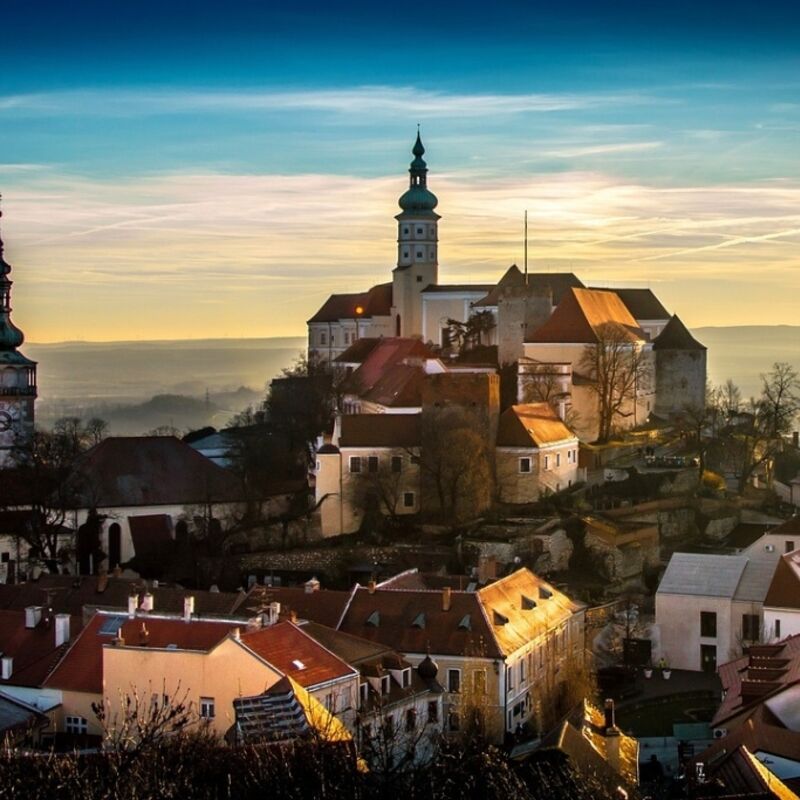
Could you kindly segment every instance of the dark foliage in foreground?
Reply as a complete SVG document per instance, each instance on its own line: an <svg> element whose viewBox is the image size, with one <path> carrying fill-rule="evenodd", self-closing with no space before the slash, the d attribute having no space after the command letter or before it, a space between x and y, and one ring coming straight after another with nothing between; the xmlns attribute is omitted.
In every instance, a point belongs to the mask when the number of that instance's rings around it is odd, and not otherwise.
<svg viewBox="0 0 800 800"><path fill-rule="evenodd" d="M446 744L433 764L407 773L385 777L360 769L351 748L311 741L285 746L230 748L201 733L177 734L150 747L116 748L102 755L19 753L6 748L0 755L0 798L95 800L148 800L152 798L214 800L225 798L288 800L305 800L312 797L327 800L366 800L373 797L436 800L480 798L484 800L605 800L611 796L600 783L579 777L560 753L550 753L520 765L510 763L501 752L490 746Z"/></svg>

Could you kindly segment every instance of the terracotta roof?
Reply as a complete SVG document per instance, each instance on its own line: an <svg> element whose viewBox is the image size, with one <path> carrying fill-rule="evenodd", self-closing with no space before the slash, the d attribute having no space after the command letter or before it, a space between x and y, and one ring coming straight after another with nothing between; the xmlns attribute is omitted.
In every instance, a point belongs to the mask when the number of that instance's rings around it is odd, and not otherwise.
<svg viewBox="0 0 800 800"><path fill-rule="evenodd" d="M308 620L334 628L338 624L351 592L322 589L312 592L306 592L304 587L278 587L254 586L236 609L240 613L248 612L253 615L265 604L275 601L281 603L281 613L295 612L299 619Z"/></svg>
<svg viewBox="0 0 800 800"><path fill-rule="evenodd" d="M175 618L162 618L140 615L132 619L125 614L96 613L73 643L45 682L45 687L65 690L97 694L103 691L102 647L111 644L119 628L127 646L141 645L141 630L144 623L148 632L147 647L164 648L174 643L180 649L199 651L208 651L220 642L236 627L240 627L241 623L218 621L194 620L190 622Z"/></svg>
<svg viewBox="0 0 800 800"><path fill-rule="evenodd" d="M637 320L666 320L671 316L652 291L648 288L623 288L613 289L597 287L589 287L594 291L605 291L612 292L620 298L633 317Z"/></svg>
<svg viewBox="0 0 800 800"><path fill-rule="evenodd" d="M397 574L379 583L379 588L404 589L429 589L440 590L449 586L452 590L465 591L471 586L473 590L477 589L477 578L472 576L464 575L443 574L427 572L420 572L416 567Z"/></svg>
<svg viewBox="0 0 800 800"><path fill-rule="evenodd" d="M305 688L311 687L356 674L355 670L348 664L326 648L296 625L288 621L281 621L271 626L242 634L241 641L244 646Z"/></svg>
<svg viewBox="0 0 800 800"><path fill-rule="evenodd" d="M501 414L498 425L497 446L528 448L541 446L561 441L577 439L575 435L564 423L548 403L536 403L532 404L513 405Z"/></svg>
<svg viewBox="0 0 800 800"><path fill-rule="evenodd" d="M708 798L736 798L742 800L749 798L756 800L796 800L797 794L768 769L746 746L738 746L720 761L710 765L706 776L714 781L694 788L693 796L701 800Z"/></svg>
<svg viewBox="0 0 800 800"><path fill-rule="evenodd" d="M368 392L394 367L401 364L416 363L421 365L423 359L430 357L431 353L426 345L417 339L398 337L380 339L378 344L365 359L360 366L348 377L345 387L345 391L362 396Z"/></svg>
<svg viewBox="0 0 800 800"><path fill-rule="evenodd" d="M334 359L335 362L344 363L362 363L381 341L381 338L371 337L361 337L348 347L344 352Z"/></svg>
<svg viewBox="0 0 800 800"><path fill-rule="evenodd" d="M421 366L406 364L396 364L387 370L369 390L360 397L364 400L387 407L403 408L408 407L422 407L422 385L425 379L425 371Z"/></svg>
<svg viewBox="0 0 800 800"><path fill-rule="evenodd" d="M339 441L339 448L352 447L418 447L421 443L420 414L357 414L341 416L341 433Z"/></svg>
<svg viewBox="0 0 800 800"><path fill-rule="evenodd" d="M473 654L477 657L498 658L502 655L497 646L475 592L450 591L450 610L443 611L443 591L427 591L376 589L372 593L364 587L358 587L338 629L370 641L380 643L404 653L425 653L429 647L434 655L458 655Z"/></svg>
<svg viewBox="0 0 800 800"><path fill-rule="evenodd" d="M653 342L653 349L707 350L707 348L695 339L677 315L674 315Z"/></svg>
<svg viewBox="0 0 800 800"><path fill-rule="evenodd" d="M615 326L625 340L636 342L646 341L647 337L618 296L612 292L575 288L570 288L564 294L560 302L549 319L529 336L525 341L544 343L594 343L599 342L604 326Z"/></svg>
<svg viewBox="0 0 800 800"><path fill-rule="evenodd" d="M392 282L372 286L368 291L360 293L338 294L331 295L313 317L309 319L307 323L326 322L334 322L346 319L350 320L358 318L362 319L378 316L390 316L392 304ZM358 306L364 310L360 315L355 312Z"/></svg>
<svg viewBox="0 0 800 800"><path fill-rule="evenodd" d="M13 657L11 677L7 680L0 679L0 690L5 685L35 687L40 686L66 649L67 645L55 646L55 624L53 620L47 621L44 617L35 628L26 628L26 615L24 611L0 611L0 654ZM80 628L80 618L70 618L70 630L73 636Z"/></svg>
<svg viewBox="0 0 800 800"><path fill-rule="evenodd" d="M720 665L718 671L724 692L722 702L711 723L715 728L734 716L754 710L763 703L788 688L800 682L800 635L795 635L773 645L754 645L748 648L748 653L740 658Z"/></svg>
<svg viewBox="0 0 800 800"><path fill-rule="evenodd" d="M392 648L387 645L371 641L313 622L308 622L302 625L302 630L309 635L348 664L356 666L363 662L371 660L393 652Z"/></svg>
<svg viewBox="0 0 800 800"><path fill-rule="evenodd" d="M768 607L800 609L800 549L782 556L778 563L776 570L764 601L764 606Z"/></svg>
<svg viewBox="0 0 800 800"><path fill-rule="evenodd" d="M189 505L216 502L236 502L241 500L243 495L239 480L230 472L218 466L187 444L174 437L143 436L139 437L109 437L86 453L80 460L76 469L76 479L80 487L87 487L82 503L96 507L127 507L143 505Z"/></svg>
<svg viewBox="0 0 800 800"><path fill-rule="evenodd" d="M584 288L583 283L572 273L532 273L528 272L527 285L531 291L551 291L553 305L557 305L561 300L565 292L571 288ZM522 287L526 285L524 274L516 265L512 265L502 277L496 286L492 288L486 296L473 305L478 306L497 306L503 289L510 287Z"/></svg>
<svg viewBox="0 0 800 800"><path fill-rule="evenodd" d="M478 590L477 594L491 624L493 638L502 653L508 655L537 637L545 630L565 622L583 607L526 568L522 568Z"/></svg>

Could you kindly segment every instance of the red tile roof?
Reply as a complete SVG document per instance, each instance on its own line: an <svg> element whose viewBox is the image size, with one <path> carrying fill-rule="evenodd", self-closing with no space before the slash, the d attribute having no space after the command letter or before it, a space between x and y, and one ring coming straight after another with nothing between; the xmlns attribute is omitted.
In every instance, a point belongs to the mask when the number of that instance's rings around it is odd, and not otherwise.
<svg viewBox="0 0 800 800"><path fill-rule="evenodd" d="M341 678L356 675L355 670L290 621L283 621L266 628L242 634L240 642L251 651L305 688L311 687Z"/></svg>
<svg viewBox="0 0 800 800"><path fill-rule="evenodd" d="M342 363L356 363L361 364L382 340L381 338L371 337L361 337L348 347L344 352L334 359L335 362Z"/></svg>
<svg viewBox="0 0 800 800"><path fill-rule="evenodd" d="M76 478L81 486L91 487L82 503L96 507L127 507L143 505L189 505L216 502L237 502L244 496L239 481L231 472L215 464L188 444L174 437L143 436L139 437L109 437L86 453L79 461Z"/></svg>
<svg viewBox="0 0 800 800"><path fill-rule="evenodd" d="M126 645L135 647L143 645L141 630L144 623L148 632L146 647L164 648L174 643L180 650L208 651L224 639L233 628L242 627L242 623L218 621L194 620L189 622L176 618L161 618L141 615L134 618L123 615L99 613L94 616L68 650L45 682L45 686L57 689L97 694L103 692L102 649L104 645L110 645L120 627Z"/></svg>
<svg viewBox="0 0 800 800"><path fill-rule="evenodd" d="M25 611L0 611L0 651L3 656L11 656L13 660L11 677L7 680L0 679L0 690L4 685L33 687L40 686L66 649L66 645L56 648L55 643L55 621L42 621L34 628L30 629L25 626ZM80 629L80 618L70 618L70 629L73 634Z"/></svg>
<svg viewBox="0 0 800 800"><path fill-rule="evenodd" d="M503 447L516 447L527 448L538 447L556 442L575 439L575 435L564 423L548 403L513 405L501 414L498 426L497 445Z"/></svg>
<svg viewBox="0 0 800 800"><path fill-rule="evenodd" d="M620 298L633 317L637 320L666 320L671 316L652 291L647 288L627 288L613 289L597 287L589 287L594 291L605 291L612 292Z"/></svg>
<svg viewBox="0 0 800 800"><path fill-rule="evenodd" d="M423 358L430 357L431 353L425 344L416 339L397 337L380 339L378 344L369 354L358 369L353 372L346 382L345 391L362 396L368 392L394 367L399 364L408 363L408 358L420 365Z"/></svg>
<svg viewBox="0 0 800 800"><path fill-rule="evenodd" d="M771 583L764 601L764 607L787 608L800 609L800 548L790 553L783 555L779 561Z"/></svg>
<svg viewBox="0 0 800 800"><path fill-rule="evenodd" d="M647 340L647 335L639 328L638 324L618 296L612 292L575 288L569 288L549 319L529 336L525 341L544 343L597 343L602 335L602 327L614 325L625 339L632 342Z"/></svg>
<svg viewBox="0 0 800 800"><path fill-rule="evenodd" d="M334 294L330 296L312 318L307 323L326 322L336 322L340 320L348 320L369 318L377 316L390 316L392 304L392 282L374 286L367 291L362 293ZM357 315L356 308L363 308L363 313Z"/></svg>
<svg viewBox="0 0 800 800"><path fill-rule="evenodd" d="M404 653L425 653L429 646L433 654L456 655L473 654L477 657L497 658L501 655L475 592L450 591L450 610L443 611L443 591L433 591L378 589L371 593L368 589L359 586L339 628L345 632L371 641L380 643Z"/></svg>
<svg viewBox="0 0 800 800"><path fill-rule="evenodd" d="M396 364L387 370L361 399L373 403L388 407L400 408L421 407L422 403L422 385L425 379L425 372L422 366L406 364Z"/></svg>
<svg viewBox="0 0 800 800"><path fill-rule="evenodd" d="M419 414L388 414L365 414L345 415L341 417L341 432L339 442L339 448L352 447L360 448L379 447L418 447L421 443L421 427Z"/></svg>
<svg viewBox="0 0 800 800"><path fill-rule="evenodd" d="M322 589L312 592L306 592L304 587L276 587L254 586L237 608L237 613L257 614L265 604L275 601L281 603L281 614L287 614L294 611L299 619L309 620L334 628L339 622L351 592Z"/></svg>

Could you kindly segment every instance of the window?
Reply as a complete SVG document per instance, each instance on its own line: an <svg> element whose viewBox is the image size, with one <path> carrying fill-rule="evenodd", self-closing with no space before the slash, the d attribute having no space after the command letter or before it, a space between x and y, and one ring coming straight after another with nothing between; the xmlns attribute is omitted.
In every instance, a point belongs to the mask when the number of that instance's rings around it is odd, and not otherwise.
<svg viewBox="0 0 800 800"><path fill-rule="evenodd" d="M757 642L759 638L760 618L758 614L743 614L742 619L742 632L744 641Z"/></svg>
<svg viewBox="0 0 800 800"><path fill-rule="evenodd" d="M794 551L795 549L795 544L794 540L786 540L785 543L785 553L789 553Z"/></svg>
<svg viewBox="0 0 800 800"><path fill-rule="evenodd" d="M360 698L362 706L367 703L368 695L368 688L369 688L367 683L361 683L359 687L360 694Z"/></svg>
<svg viewBox="0 0 800 800"><path fill-rule="evenodd" d="M403 504L404 508L413 508L415 505L415 492L404 492L403 497Z"/></svg>
<svg viewBox="0 0 800 800"><path fill-rule="evenodd" d="M417 712L415 708L411 708L406 711L406 717L405 728L407 732L415 731L416 726L417 716Z"/></svg>
<svg viewBox="0 0 800 800"><path fill-rule="evenodd" d="M88 733L88 722L85 718L77 716L65 716L65 733L79 735Z"/></svg>
<svg viewBox="0 0 800 800"><path fill-rule="evenodd" d="M448 680L447 684L449 693L460 693L460 682L461 672L457 669L448 669Z"/></svg>
<svg viewBox="0 0 800 800"><path fill-rule="evenodd" d="M402 678L401 684L403 688L408 688L411 684L411 669L404 669L401 674Z"/></svg>
<svg viewBox="0 0 800 800"><path fill-rule="evenodd" d="M530 473L532 468L531 461L531 457L523 457L519 459L519 473Z"/></svg>
<svg viewBox="0 0 800 800"><path fill-rule="evenodd" d="M408 250L404 250L403 252L403 256L404 258L408 258L409 256L409 252Z"/></svg>
<svg viewBox="0 0 800 800"><path fill-rule="evenodd" d="M325 695L325 706L327 710L331 712L335 712L335 696L332 692Z"/></svg>
<svg viewBox="0 0 800 800"><path fill-rule="evenodd" d="M561 455L562 454L558 453L556 455L556 467L560 467L561 461Z"/></svg>
<svg viewBox="0 0 800 800"><path fill-rule="evenodd" d="M391 680L390 676L383 676L381 680L381 690L382 694L389 694L391 690Z"/></svg>
<svg viewBox="0 0 800 800"><path fill-rule="evenodd" d="M717 616L715 612L701 612L701 636L713 638L717 636Z"/></svg>
<svg viewBox="0 0 800 800"><path fill-rule="evenodd" d="M486 694L486 674L484 670L473 670L473 691L476 696L480 697Z"/></svg>
<svg viewBox="0 0 800 800"><path fill-rule="evenodd" d="M524 659L519 662L519 671L520 683L521 685L525 683L526 677L525 663Z"/></svg>
<svg viewBox="0 0 800 800"><path fill-rule="evenodd" d="M423 258L423 251L421 250L417 250L417 254L416 252L417 258Z"/></svg>
<svg viewBox="0 0 800 800"><path fill-rule="evenodd" d="M544 459L544 470L548 470L549 468L549 456L545 454Z"/></svg>
<svg viewBox="0 0 800 800"><path fill-rule="evenodd" d="M332 333L330 338L330 342L331 346L334 346L335 344L335 337L333 333Z"/></svg>
<svg viewBox="0 0 800 800"><path fill-rule="evenodd" d="M326 335L324 332L320 333L320 343L321 345L325 345L327 343L327 339Z"/></svg>
<svg viewBox="0 0 800 800"><path fill-rule="evenodd" d="M0 563L9 563L10 559L10 553L8 552L3 552L0 556Z"/></svg>
<svg viewBox="0 0 800 800"><path fill-rule="evenodd" d="M403 229L403 234L408 235L409 233L409 228L406 226L404 226Z"/></svg>
<svg viewBox="0 0 800 800"><path fill-rule="evenodd" d="M437 701L428 701L427 717L429 722L437 722L439 718L439 707Z"/></svg>
<svg viewBox="0 0 800 800"><path fill-rule="evenodd" d="M215 703L214 698L204 697L200 697L200 717L207 720L214 719L215 715Z"/></svg>
<svg viewBox="0 0 800 800"><path fill-rule="evenodd" d="M394 473L398 473L402 472L402 464L403 460L401 456L392 456L391 461L391 471Z"/></svg>
<svg viewBox="0 0 800 800"><path fill-rule="evenodd" d="M780 639L781 637L781 623L780 619L776 619L774 625L774 632L775 638Z"/></svg>
<svg viewBox="0 0 800 800"><path fill-rule="evenodd" d="M350 456L350 473L361 473L361 457L357 456Z"/></svg>
<svg viewBox="0 0 800 800"><path fill-rule="evenodd" d="M423 235L424 233L424 229L421 227L417 227L416 232L417 230L417 235Z"/></svg>
<svg viewBox="0 0 800 800"><path fill-rule="evenodd" d="M511 666L506 666L506 675L507 691L511 692L513 688L513 672Z"/></svg>
<svg viewBox="0 0 800 800"><path fill-rule="evenodd" d="M379 460L377 456L368 456L368 472L373 474L378 472L379 466Z"/></svg>
<svg viewBox="0 0 800 800"><path fill-rule="evenodd" d="M416 277L416 282L421 283L423 279L424 278L420 275L419 275L417 276Z"/></svg>

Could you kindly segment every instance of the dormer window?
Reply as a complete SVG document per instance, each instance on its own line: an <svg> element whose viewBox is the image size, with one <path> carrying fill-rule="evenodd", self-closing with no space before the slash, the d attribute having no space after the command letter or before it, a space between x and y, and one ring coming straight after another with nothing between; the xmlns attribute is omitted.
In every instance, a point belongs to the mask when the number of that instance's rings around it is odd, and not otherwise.
<svg viewBox="0 0 800 800"><path fill-rule="evenodd" d="M381 678L381 689L383 694L389 694L391 689L391 680L390 676L386 675Z"/></svg>
<svg viewBox="0 0 800 800"><path fill-rule="evenodd" d="M522 610L532 610L536 608L537 604L534 600L522 594L521 599L521 606Z"/></svg>
<svg viewBox="0 0 800 800"><path fill-rule="evenodd" d="M305 664L301 661L298 659L292 660L292 664L296 670L304 670L305 668Z"/></svg>
<svg viewBox="0 0 800 800"><path fill-rule="evenodd" d="M417 615L414 619L411 626L420 629L424 629L426 624L426 618L424 612Z"/></svg>
<svg viewBox="0 0 800 800"><path fill-rule="evenodd" d="M543 587L539 587L539 595L540 599L548 599L552 598L553 594L551 591Z"/></svg>
<svg viewBox="0 0 800 800"><path fill-rule="evenodd" d="M458 624L458 628L462 630L471 630L471 621L470 616L471 615L467 614L460 620Z"/></svg>
<svg viewBox="0 0 800 800"><path fill-rule="evenodd" d="M493 613L493 623L496 625L501 626L506 624L510 621L507 617L495 610Z"/></svg>
<svg viewBox="0 0 800 800"><path fill-rule="evenodd" d="M411 684L411 672L410 668L405 668L407 669L402 670L401 677L401 684L403 688L408 688Z"/></svg>
<svg viewBox="0 0 800 800"><path fill-rule="evenodd" d="M380 623L380 613L376 610L367 618L366 623L369 626L374 627L378 627Z"/></svg>
<svg viewBox="0 0 800 800"><path fill-rule="evenodd" d="M368 684L365 682L360 684L359 688L361 704L365 705L368 699L368 692L369 688Z"/></svg>

